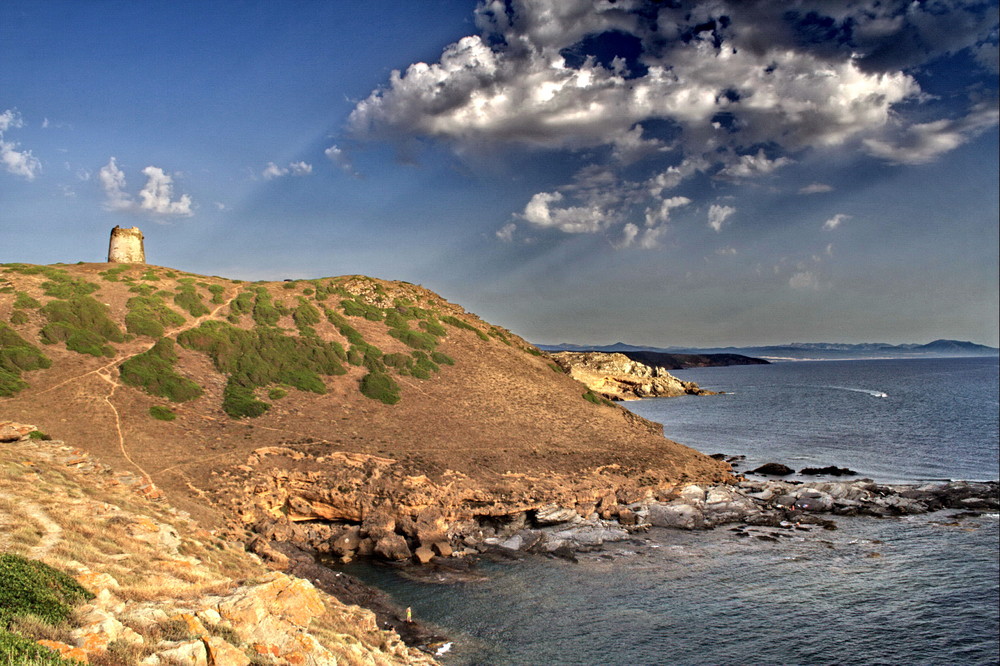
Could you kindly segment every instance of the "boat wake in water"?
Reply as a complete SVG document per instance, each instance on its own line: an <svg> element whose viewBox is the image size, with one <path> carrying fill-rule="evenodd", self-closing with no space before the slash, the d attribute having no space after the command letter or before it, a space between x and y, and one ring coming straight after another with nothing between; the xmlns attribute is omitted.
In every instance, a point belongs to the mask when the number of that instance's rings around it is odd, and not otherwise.
<svg viewBox="0 0 1000 666"><path fill-rule="evenodd" d="M878 398L886 398L888 397L887 393L881 391L868 389L837 386L828 386L827 388L854 392L866 394Z"/></svg>

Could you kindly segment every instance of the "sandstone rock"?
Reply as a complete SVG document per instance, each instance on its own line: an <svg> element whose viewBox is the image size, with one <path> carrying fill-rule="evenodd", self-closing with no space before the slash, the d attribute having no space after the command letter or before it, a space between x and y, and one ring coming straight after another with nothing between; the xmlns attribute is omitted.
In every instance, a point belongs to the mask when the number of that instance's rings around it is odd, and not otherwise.
<svg viewBox="0 0 1000 666"><path fill-rule="evenodd" d="M192 666L209 666L207 649L201 640L192 640L179 643L149 656L140 663L144 666L158 666L165 663L180 663Z"/></svg>
<svg viewBox="0 0 1000 666"><path fill-rule="evenodd" d="M434 558L434 553L431 547L425 546L420 546L414 551L414 555L420 564L426 564Z"/></svg>
<svg viewBox="0 0 1000 666"><path fill-rule="evenodd" d="M213 666L248 666L251 662L244 652L219 637L211 636L202 639L206 649L207 655L207 662Z"/></svg>
<svg viewBox="0 0 1000 666"><path fill-rule="evenodd" d="M32 425L27 425L10 422L0 422L0 443L9 443L16 442L26 436L31 432L38 429Z"/></svg>
<svg viewBox="0 0 1000 666"><path fill-rule="evenodd" d="M433 550L439 555L443 557L450 557L454 553L453 549L451 545L448 541L440 541L432 543Z"/></svg>
<svg viewBox="0 0 1000 666"><path fill-rule="evenodd" d="M534 517L534 522L540 526L559 524L574 521L579 521L581 518L575 509L561 507L555 504L549 504L535 510Z"/></svg>
<svg viewBox="0 0 1000 666"><path fill-rule="evenodd" d="M235 624L248 625L258 624L265 618L270 617L279 619L300 627L305 627L313 617L324 612L325 608L321 596L312 584L307 581L289 576L279 571L264 576L260 584L243 586L219 603L217 609L222 618Z"/></svg>
<svg viewBox="0 0 1000 666"><path fill-rule="evenodd" d="M590 390L613 400L628 400L651 397L674 397L688 394L697 395L710 395L714 392L700 389L695 383L679 380L662 367L651 366L635 361L620 353L588 352L557 352L551 357L574 378L586 385Z"/></svg>
<svg viewBox="0 0 1000 666"><path fill-rule="evenodd" d="M390 533L381 537L375 542L374 551L377 555L389 560L400 561L410 559L412 554L403 536L395 533Z"/></svg>
<svg viewBox="0 0 1000 666"><path fill-rule="evenodd" d="M89 655L84 649L61 642L47 639L37 640L37 644L59 653L60 657L67 660L80 662L85 664L89 663Z"/></svg>

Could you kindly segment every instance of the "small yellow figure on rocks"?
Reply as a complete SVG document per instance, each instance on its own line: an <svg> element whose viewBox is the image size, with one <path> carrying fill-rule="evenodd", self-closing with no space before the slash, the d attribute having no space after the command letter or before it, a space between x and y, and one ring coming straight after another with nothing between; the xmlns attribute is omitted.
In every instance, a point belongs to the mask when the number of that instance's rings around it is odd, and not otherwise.
<svg viewBox="0 0 1000 666"><path fill-rule="evenodd" d="M412 623L412 612L411 607L407 607L406 610L406 622L408 623Z"/></svg>

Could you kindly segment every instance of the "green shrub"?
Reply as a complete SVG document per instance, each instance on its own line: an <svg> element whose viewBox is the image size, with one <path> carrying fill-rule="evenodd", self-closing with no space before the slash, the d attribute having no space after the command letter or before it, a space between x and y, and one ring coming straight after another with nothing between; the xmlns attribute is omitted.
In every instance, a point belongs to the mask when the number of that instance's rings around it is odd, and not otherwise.
<svg viewBox="0 0 1000 666"><path fill-rule="evenodd" d="M110 318L108 307L89 296L76 296L68 300L52 300L42 307L41 311L50 322L40 332L41 341L48 344L65 341L67 349L96 356L114 356L114 349L105 343L110 342L124 342L124 335L116 323Z"/></svg>
<svg viewBox="0 0 1000 666"><path fill-rule="evenodd" d="M169 408L165 406L155 405L150 407L149 412L153 418L164 421L172 421L176 419L176 414Z"/></svg>
<svg viewBox="0 0 1000 666"><path fill-rule="evenodd" d="M371 399L378 400L386 404L392 405L397 403L400 399L399 387L393 379L387 374L383 372L371 371L361 379L360 389L363 395Z"/></svg>
<svg viewBox="0 0 1000 666"><path fill-rule="evenodd" d="M486 333L466 322L452 315L448 315L441 318L441 322L457 328L471 331L475 333L480 339L485 341L489 339L489 337Z"/></svg>
<svg viewBox="0 0 1000 666"><path fill-rule="evenodd" d="M150 350L126 360L119 366L121 381L128 385L141 388L151 395L167 398L173 402L183 402L195 399L201 396L203 392L198 384L176 373L174 365L178 359L172 339L162 337Z"/></svg>
<svg viewBox="0 0 1000 666"><path fill-rule="evenodd" d="M318 323L322 320L321 319L319 311L314 307L304 298L300 297L299 304L292 313L293 319L297 327L301 330Z"/></svg>
<svg viewBox="0 0 1000 666"><path fill-rule="evenodd" d="M447 355L443 353L438 351L434 351L431 355L431 360L440 365L448 365L450 366L455 364L455 362L452 358Z"/></svg>
<svg viewBox="0 0 1000 666"><path fill-rule="evenodd" d="M290 290L294 289L298 286L297 285L295 281L285 281L283 284L283 289Z"/></svg>
<svg viewBox="0 0 1000 666"><path fill-rule="evenodd" d="M154 338L162 337L167 326L181 326L185 321L184 317L171 309L157 296L138 296L130 299L127 303L128 312L125 318L126 330L135 335L143 335Z"/></svg>
<svg viewBox="0 0 1000 666"><path fill-rule="evenodd" d="M151 267L139 278L145 281L159 281L160 278L155 271Z"/></svg>
<svg viewBox="0 0 1000 666"><path fill-rule="evenodd" d="M173 298L174 302L180 307L188 312L192 317L198 317L209 313L211 311L204 305L202 297L197 291L196 287L191 284L183 284Z"/></svg>
<svg viewBox="0 0 1000 666"><path fill-rule="evenodd" d="M224 390L222 408L232 418L255 418L264 414L271 407L266 403L256 399L252 389L238 385L231 377Z"/></svg>
<svg viewBox="0 0 1000 666"><path fill-rule="evenodd" d="M120 265L99 273L105 281L111 282L115 282L119 281L119 276L123 273L129 270L131 266L125 263L124 265Z"/></svg>
<svg viewBox="0 0 1000 666"><path fill-rule="evenodd" d="M437 320L421 320L419 324L420 327L429 334L438 337L443 337L447 336L447 331Z"/></svg>
<svg viewBox="0 0 1000 666"><path fill-rule="evenodd" d="M51 436L41 431L36 430L32 431L28 434L29 439L36 440L45 441L49 441L53 438Z"/></svg>
<svg viewBox="0 0 1000 666"><path fill-rule="evenodd" d="M41 303L36 299L25 292L17 291L13 307L19 309L36 309L41 307Z"/></svg>
<svg viewBox="0 0 1000 666"><path fill-rule="evenodd" d="M269 292L262 288L257 291L252 311L253 318L256 324L260 326L273 326L277 324L281 316L281 314L273 304Z"/></svg>
<svg viewBox="0 0 1000 666"><path fill-rule="evenodd" d="M78 666L80 662L64 660L55 651L37 644L34 640L0 629L0 664L30 666Z"/></svg>
<svg viewBox="0 0 1000 666"><path fill-rule="evenodd" d="M144 296L148 296L154 293L156 288L151 285L141 284L137 284L129 287L129 292L138 294Z"/></svg>
<svg viewBox="0 0 1000 666"><path fill-rule="evenodd" d="M20 310L14 310L11 314L10 318L10 322L15 325L22 325L28 323L29 319L28 315L24 312Z"/></svg>
<svg viewBox="0 0 1000 666"><path fill-rule="evenodd" d="M437 338L425 332L406 329L393 328L388 331L390 335L396 338L408 346L417 349L429 351L433 351L437 344Z"/></svg>
<svg viewBox="0 0 1000 666"><path fill-rule="evenodd" d="M598 405L602 405L606 406L615 407L616 406L614 402L606 398L599 396L591 391L587 391L587 392L583 394L583 398L588 401Z"/></svg>
<svg viewBox="0 0 1000 666"><path fill-rule="evenodd" d="M9 264L7 271L29 275L41 274L49 279L41 284L44 294L55 297L68 299L77 296L83 296L99 289L98 285L74 278L67 271L49 266L34 266L22 264Z"/></svg>
<svg viewBox="0 0 1000 666"><path fill-rule="evenodd" d="M20 335L5 324L0 323L0 396L10 396L27 387L27 383L21 379L21 372L51 367L51 361L40 350L23 339Z"/></svg>
<svg viewBox="0 0 1000 666"><path fill-rule="evenodd" d="M283 398L287 396L288 394L287 390L281 387L274 387L269 390L268 395L269 399L274 400L278 400Z"/></svg>
<svg viewBox="0 0 1000 666"><path fill-rule="evenodd" d="M214 304L219 305L224 303L224 295L225 289L221 285L215 284L211 284L206 287L212 295L211 302Z"/></svg>
<svg viewBox="0 0 1000 666"><path fill-rule="evenodd" d="M1 554L0 559L0 626L7 626L10 620L16 616L33 615L50 624L58 624L69 619L73 605L94 596L67 574L38 561L11 554Z"/></svg>
<svg viewBox="0 0 1000 666"><path fill-rule="evenodd" d="M348 316L362 317L371 321L381 321L383 318L383 311L375 306L353 299L346 299L341 301L341 307Z"/></svg>
<svg viewBox="0 0 1000 666"><path fill-rule="evenodd" d="M230 310L231 314L238 316L251 313L253 309L254 300L254 296L253 292L247 291L243 291L234 299L230 303Z"/></svg>
<svg viewBox="0 0 1000 666"><path fill-rule="evenodd" d="M328 319L348 341L352 345L364 345L365 341L359 332L351 326L343 316L332 310L326 308L325 314Z"/></svg>

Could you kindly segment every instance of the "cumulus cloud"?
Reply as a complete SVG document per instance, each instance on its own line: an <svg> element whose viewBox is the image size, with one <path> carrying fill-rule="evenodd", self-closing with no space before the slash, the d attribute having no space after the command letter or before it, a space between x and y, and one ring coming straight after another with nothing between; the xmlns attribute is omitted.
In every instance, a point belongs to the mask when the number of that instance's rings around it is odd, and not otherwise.
<svg viewBox="0 0 1000 666"><path fill-rule="evenodd" d="M851 216L843 213L838 213L826 220L823 224L822 228L825 230L832 230L838 228L843 221L851 218Z"/></svg>
<svg viewBox="0 0 1000 666"><path fill-rule="evenodd" d="M637 245L644 211L657 209L663 194L699 173L741 182L768 176L806 152L861 145L869 154L895 163L910 164L930 160L968 140L997 120L973 107L954 117L934 118L934 112L911 112L928 99L918 82L919 68L941 56L965 51L986 70L995 57L997 10L992 4L947 0L919 4L905 0L802 0L793 4L723 0L702 0L689 3L641 3L636 0L481 0L475 13L478 31L446 47L437 62L419 62L392 72L387 83L356 104L347 124L354 137L407 143L418 137L443 141L460 154L482 153L511 144L546 150L577 151L597 165L616 171L616 202L597 202L567 186L536 193L518 216L532 224L573 233L598 233L614 228L622 246ZM629 183L621 177L625 169L656 159L656 172ZM829 192L818 184L803 189L803 193Z"/></svg>
<svg viewBox="0 0 1000 666"><path fill-rule="evenodd" d="M495 232L497 237L504 242L512 242L517 226L515 223L508 223Z"/></svg>
<svg viewBox="0 0 1000 666"><path fill-rule="evenodd" d="M148 179L138 194L138 200L134 199L126 190L127 185L124 171L117 164L116 158L112 156L107 164L98 171L98 180L105 193L105 208L114 211L145 212L160 216L193 216L193 201L187 193L175 199L173 177L159 167L148 166L140 172Z"/></svg>
<svg viewBox="0 0 1000 666"><path fill-rule="evenodd" d="M313 169L312 165L302 161L288 163L288 167L280 167L273 162L269 162L262 172L262 177L267 180L278 178L285 176L303 176L310 175Z"/></svg>
<svg viewBox="0 0 1000 666"><path fill-rule="evenodd" d="M799 194L805 194L803 195L822 193L827 193L833 191L834 188L828 184L816 182L801 188L800 187Z"/></svg>
<svg viewBox="0 0 1000 666"><path fill-rule="evenodd" d="M21 150L18 142L6 140L5 133L9 130L24 127L24 122L20 114L14 110L9 109L0 114L0 163L8 173L22 177L28 180L32 180L40 174L42 170L41 162L34 156L30 150Z"/></svg>
<svg viewBox="0 0 1000 666"><path fill-rule="evenodd" d="M344 171L353 175L357 175L354 169L350 159L341 148L336 145L331 145L329 148L325 149L324 154L329 160L338 166Z"/></svg>
<svg viewBox="0 0 1000 666"><path fill-rule="evenodd" d="M719 233L724 223L730 216L736 212L736 208L725 205L712 204L709 208L708 213L708 226Z"/></svg>

